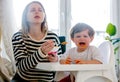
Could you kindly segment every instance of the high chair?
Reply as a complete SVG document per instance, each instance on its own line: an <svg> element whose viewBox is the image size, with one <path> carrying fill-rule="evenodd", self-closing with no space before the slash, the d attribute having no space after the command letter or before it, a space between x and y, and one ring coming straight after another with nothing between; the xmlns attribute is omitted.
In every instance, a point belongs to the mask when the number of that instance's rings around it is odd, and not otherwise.
<svg viewBox="0 0 120 82"><path fill-rule="evenodd" d="M58 63L42 63L38 64L36 68L41 69L52 71L74 71L75 73L75 82L118 82L117 79L115 68L115 64L114 51L112 44L110 41L105 41L101 43L98 48L99 48L101 52L104 57L104 59L103 59L105 63L101 64L79 64L63 65L62 63L62 65Z"/></svg>
<svg viewBox="0 0 120 82"><path fill-rule="evenodd" d="M104 57L104 61L105 63L101 65L97 66L99 65L92 65L88 66L87 70L85 67L86 70L80 70L77 74L76 79L77 77L76 82L118 82L117 79L115 68L115 64L114 51L113 47L110 41L105 41L101 43L98 48L99 48L101 52ZM92 66L92 71L91 69Z"/></svg>

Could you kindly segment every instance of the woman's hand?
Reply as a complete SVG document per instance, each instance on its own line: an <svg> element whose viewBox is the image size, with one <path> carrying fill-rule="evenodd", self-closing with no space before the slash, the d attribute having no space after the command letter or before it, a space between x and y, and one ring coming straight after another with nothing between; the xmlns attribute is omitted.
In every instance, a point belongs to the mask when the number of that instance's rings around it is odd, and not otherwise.
<svg viewBox="0 0 120 82"><path fill-rule="evenodd" d="M53 54L49 54L48 57L47 57L50 62L57 62L58 60L58 58L57 53L51 53Z"/></svg>
<svg viewBox="0 0 120 82"><path fill-rule="evenodd" d="M54 45L54 42L51 40L49 40L47 41L41 45L41 49L42 51L45 55L49 53L47 52L49 52L53 49Z"/></svg>

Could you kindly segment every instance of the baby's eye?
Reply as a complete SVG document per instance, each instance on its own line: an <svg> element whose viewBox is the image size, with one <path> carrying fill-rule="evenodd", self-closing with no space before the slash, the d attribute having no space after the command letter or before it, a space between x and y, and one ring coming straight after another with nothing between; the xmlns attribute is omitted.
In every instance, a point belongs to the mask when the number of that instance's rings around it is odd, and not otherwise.
<svg viewBox="0 0 120 82"><path fill-rule="evenodd" d="M84 36L86 38L89 36Z"/></svg>
<svg viewBox="0 0 120 82"><path fill-rule="evenodd" d="M82 36L76 36L76 38L80 38Z"/></svg>

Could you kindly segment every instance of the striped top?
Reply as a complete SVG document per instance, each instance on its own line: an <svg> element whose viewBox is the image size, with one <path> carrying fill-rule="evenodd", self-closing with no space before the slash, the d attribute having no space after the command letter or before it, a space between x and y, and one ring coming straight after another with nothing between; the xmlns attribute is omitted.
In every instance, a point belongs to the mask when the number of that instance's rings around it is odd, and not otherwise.
<svg viewBox="0 0 120 82"><path fill-rule="evenodd" d="M23 32L18 31L20 32L15 33L12 38L12 42L14 55L17 71L17 72L21 78L25 79L26 80L39 80L47 82L49 82L53 81L55 73L54 71L48 71L35 68L38 63L43 62L49 62L48 59L46 59L45 55L41 52L39 48L40 48L41 44L48 40L53 40L55 42L55 46L59 46L58 55L59 56L62 52L60 45L59 39L57 35L54 33L50 31L48 31L48 32L42 40L38 41L36 41L30 38L30 36L26 35L28 36L25 36L21 33Z"/></svg>

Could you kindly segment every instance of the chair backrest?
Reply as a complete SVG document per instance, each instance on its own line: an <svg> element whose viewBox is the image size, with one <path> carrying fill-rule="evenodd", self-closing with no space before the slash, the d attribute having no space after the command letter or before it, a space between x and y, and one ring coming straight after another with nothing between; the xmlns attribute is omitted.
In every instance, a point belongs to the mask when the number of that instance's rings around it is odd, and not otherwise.
<svg viewBox="0 0 120 82"><path fill-rule="evenodd" d="M102 56L103 54L103 59L105 64L109 64L110 63L114 65L115 64L114 51L112 43L109 41L107 40L103 42L97 47L100 49Z"/></svg>
<svg viewBox="0 0 120 82"><path fill-rule="evenodd" d="M59 36L60 43L67 41L66 40L65 36ZM62 45L61 43L62 53L63 54L66 50L66 45Z"/></svg>

